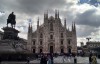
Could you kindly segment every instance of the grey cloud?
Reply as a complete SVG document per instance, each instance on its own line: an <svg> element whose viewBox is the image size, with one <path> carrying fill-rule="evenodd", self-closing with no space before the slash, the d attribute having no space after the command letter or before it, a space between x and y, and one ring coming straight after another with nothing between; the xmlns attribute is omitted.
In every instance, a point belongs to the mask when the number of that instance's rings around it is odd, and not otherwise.
<svg viewBox="0 0 100 64"><path fill-rule="evenodd" d="M8 0L2 0L1 2L0 0L1 7L0 8L4 8L7 12L7 10L10 11L8 10L13 11L20 13L31 14L29 15L34 14L40 14L40 13L45 11L43 10L46 10L50 8L51 9L55 8L59 8L63 7L66 3L65 0L12 0L6 1Z"/></svg>
<svg viewBox="0 0 100 64"><path fill-rule="evenodd" d="M93 9L89 9L91 10L88 10L83 13L78 14L76 19L74 20L76 21L78 25L87 25L91 26L98 27L100 26L100 17L99 19L100 15L99 13L98 15L96 14L97 10Z"/></svg>
<svg viewBox="0 0 100 64"><path fill-rule="evenodd" d="M77 36L80 37L86 37L90 35L92 34L90 33L93 33L99 30L93 27L93 26L81 25L77 25Z"/></svg>

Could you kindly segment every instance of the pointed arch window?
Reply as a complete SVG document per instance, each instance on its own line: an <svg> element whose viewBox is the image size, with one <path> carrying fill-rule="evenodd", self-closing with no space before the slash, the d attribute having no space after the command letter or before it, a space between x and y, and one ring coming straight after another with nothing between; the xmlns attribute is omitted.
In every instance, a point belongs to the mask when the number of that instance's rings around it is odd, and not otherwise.
<svg viewBox="0 0 100 64"><path fill-rule="evenodd" d="M69 45L71 43L71 39L70 39L67 40Z"/></svg>
<svg viewBox="0 0 100 64"><path fill-rule="evenodd" d="M40 37L41 38L43 38L43 34L41 32Z"/></svg>
<svg viewBox="0 0 100 64"><path fill-rule="evenodd" d="M61 33L61 38L63 38L63 33Z"/></svg>
<svg viewBox="0 0 100 64"><path fill-rule="evenodd" d="M35 45L35 41L33 41L33 45Z"/></svg>
<svg viewBox="0 0 100 64"><path fill-rule="evenodd" d="M53 23L50 23L50 31L53 31Z"/></svg>
<svg viewBox="0 0 100 64"><path fill-rule="evenodd" d="M42 53L42 51L44 50L40 49L40 53Z"/></svg>
<svg viewBox="0 0 100 64"><path fill-rule="evenodd" d="M63 40L61 40L61 45L63 45Z"/></svg>
<svg viewBox="0 0 100 64"><path fill-rule="evenodd" d="M35 53L35 51L37 50L33 49L33 53Z"/></svg>
<svg viewBox="0 0 100 64"><path fill-rule="evenodd" d="M50 35L50 39L53 39L53 35Z"/></svg>
<svg viewBox="0 0 100 64"><path fill-rule="evenodd" d="M62 47L61 49L61 53L64 53L64 49Z"/></svg>
<svg viewBox="0 0 100 64"><path fill-rule="evenodd" d="M40 45L44 44L43 43L42 39L40 42Z"/></svg>

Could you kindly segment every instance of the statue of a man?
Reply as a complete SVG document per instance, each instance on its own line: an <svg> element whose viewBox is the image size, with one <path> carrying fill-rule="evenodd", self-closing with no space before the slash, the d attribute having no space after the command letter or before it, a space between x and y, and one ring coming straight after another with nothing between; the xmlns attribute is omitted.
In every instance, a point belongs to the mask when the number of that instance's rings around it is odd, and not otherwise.
<svg viewBox="0 0 100 64"><path fill-rule="evenodd" d="M13 24L15 28L16 20L15 21L16 17L14 14L14 12L13 12L8 16L7 23L7 27L10 22L12 27L13 27Z"/></svg>

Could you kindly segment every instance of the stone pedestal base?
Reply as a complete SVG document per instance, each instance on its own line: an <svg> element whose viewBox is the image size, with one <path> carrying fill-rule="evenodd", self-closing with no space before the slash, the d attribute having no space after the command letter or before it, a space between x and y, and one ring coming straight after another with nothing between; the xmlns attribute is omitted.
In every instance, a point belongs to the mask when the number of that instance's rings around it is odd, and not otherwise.
<svg viewBox="0 0 100 64"><path fill-rule="evenodd" d="M4 32L3 39L11 39L18 40L19 39L18 35L19 31L14 28L10 27L5 27L3 28Z"/></svg>

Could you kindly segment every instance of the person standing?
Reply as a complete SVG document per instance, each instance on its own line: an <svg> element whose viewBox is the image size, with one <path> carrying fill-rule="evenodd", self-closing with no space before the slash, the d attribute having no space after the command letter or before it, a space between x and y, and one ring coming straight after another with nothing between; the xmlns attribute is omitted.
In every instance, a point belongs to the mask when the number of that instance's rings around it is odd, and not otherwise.
<svg viewBox="0 0 100 64"><path fill-rule="evenodd" d="M50 58L51 56L51 64L54 64L53 59L53 54L51 54Z"/></svg>
<svg viewBox="0 0 100 64"><path fill-rule="evenodd" d="M41 56L40 63L41 64L43 64L44 60L44 56Z"/></svg>
<svg viewBox="0 0 100 64"><path fill-rule="evenodd" d="M43 64L47 64L47 56L44 56Z"/></svg>
<svg viewBox="0 0 100 64"><path fill-rule="evenodd" d="M47 64L51 64L51 58L49 54L48 59L48 60Z"/></svg>
<svg viewBox="0 0 100 64"><path fill-rule="evenodd" d="M64 64L66 60L65 61L66 58L64 54L62 59L63 61Z"/></svg>
<svg viewBox="0 0 100 64"><path fill-rule="evenodd" d="M78 57L74 56L74 64L77 64L77 58Z"/></svg>
<svg viewBox="0 0 100 64"><path fill-rule="evenodd" d="M90 53L89 58L89 64L93 63L92 62L92 53Z"/></svg>
<svg viewBox="0 0 100 64"><path fill-rule="evenodd" d="M29 64L30 60L29 56L28 58L27 56L27 64Z"/></svg>
<svg viewBox="0 0 100 64"><path fill-rule="evenodd" d="M93 54L92 59L92 63L90 64L97 64L97 60L95 54Z"/></svg>

